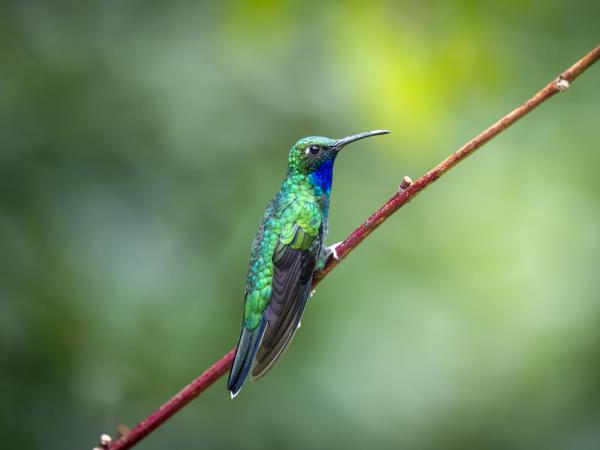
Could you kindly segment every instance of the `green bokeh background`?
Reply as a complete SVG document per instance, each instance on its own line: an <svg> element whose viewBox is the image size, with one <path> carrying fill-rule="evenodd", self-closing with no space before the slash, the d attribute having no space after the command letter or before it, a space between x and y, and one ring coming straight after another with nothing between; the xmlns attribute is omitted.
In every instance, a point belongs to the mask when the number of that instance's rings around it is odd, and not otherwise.
<svg viewBox="0 0 600 450"><path fill-rule="evenodd" d="M353 145L337 161L330 222L330 241L340 241L395 191L403 175L419 176L498 117L508 112L599 42L600 4L592 1L422 2L151 2L110 0L101 2L3 2L0 8L0 430L3 449L92 448L101 432L113 434L117 423L134 425L233 346L238 338L242 296L250 246L263 210L284 177L287 150L299 137L317 134L337 137L383 127L394 133ZM408 205L365 242L317 290L289 352L267 377L249 385L231 402L223 379L140 445L144 449L318 448L495 449L600 449L600 181L600 66L591 68L572 87L511 128Z"/></svg>

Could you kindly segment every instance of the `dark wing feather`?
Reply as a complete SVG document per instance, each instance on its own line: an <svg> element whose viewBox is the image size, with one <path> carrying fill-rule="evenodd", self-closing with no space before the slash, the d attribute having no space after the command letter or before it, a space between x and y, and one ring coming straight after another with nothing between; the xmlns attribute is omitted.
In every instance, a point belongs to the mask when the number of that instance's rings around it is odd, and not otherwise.
<svg viewBox="0 0 600 450"><path fill-rule="evenodd" d="M299 237L306 240L306 236L299 227L294 240L290 245L280 244L276 250L273 259L273 275L271 299L265 313L268 325L261 344L256 355L256 364L251 374L255 378L260 377L266 373L283 353L297 329L310 292L312 277L321 243L320 241L321 235L313 238L314 242L305 250L292 247Z"/></svg>

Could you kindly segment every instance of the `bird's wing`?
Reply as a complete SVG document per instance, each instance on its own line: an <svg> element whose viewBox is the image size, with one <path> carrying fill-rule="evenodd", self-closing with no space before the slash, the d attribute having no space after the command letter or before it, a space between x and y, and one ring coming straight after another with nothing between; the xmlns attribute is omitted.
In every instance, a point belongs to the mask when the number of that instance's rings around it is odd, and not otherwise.
<svg viewBox="0 0 600 450"><path fill-rule="evenodd" d="M321 230L315 235L309 234L296 222L293 226L293 237L290 242L284 243L287 239L278 241L273 256L273 269L271 297L263 317L267 321L266 330L256 356L256 364L252 371L252 377L257 378L265 374L283 353L297 329L311 289L312 276L321 245Z"/></svg>

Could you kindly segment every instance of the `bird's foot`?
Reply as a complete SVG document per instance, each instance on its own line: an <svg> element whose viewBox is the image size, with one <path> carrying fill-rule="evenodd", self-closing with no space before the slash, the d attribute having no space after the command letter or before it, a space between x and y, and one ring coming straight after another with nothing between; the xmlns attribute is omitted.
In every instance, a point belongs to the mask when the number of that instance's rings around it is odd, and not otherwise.
<svg viewBox="0 0 600 450"><path fill-rule="evenodd" d="M317 262L315 269L315 273L321 272L325 267L330 258L336 259L335 260L340 262L341 258L337 252L337 247L342 243L340 242L333 245L323 248Z"/></svg>
<svg viewBox="0 0 600 450"><path fill-rule="evenodd" d="M326 247L325 251L325 255L327 259L332 256L335 260L340 261L341 259L338 255L337 251L337 247L343 242L339 242L330 246Z"/></svg>

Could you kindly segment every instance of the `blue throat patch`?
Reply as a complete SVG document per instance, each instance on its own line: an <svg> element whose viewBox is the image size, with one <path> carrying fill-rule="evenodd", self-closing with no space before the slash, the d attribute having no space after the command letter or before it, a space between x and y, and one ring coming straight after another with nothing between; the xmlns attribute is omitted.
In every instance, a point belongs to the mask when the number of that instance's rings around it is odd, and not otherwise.
<svg viewBox="0 0 600 450"><path fill-rule="evenodd" d="M325 193L329 194L331 190L332 182L333 168L334 160L330 159L323 162L316 171L311 173L309 176L309 180L312 185L320 188Z"/></svg>

